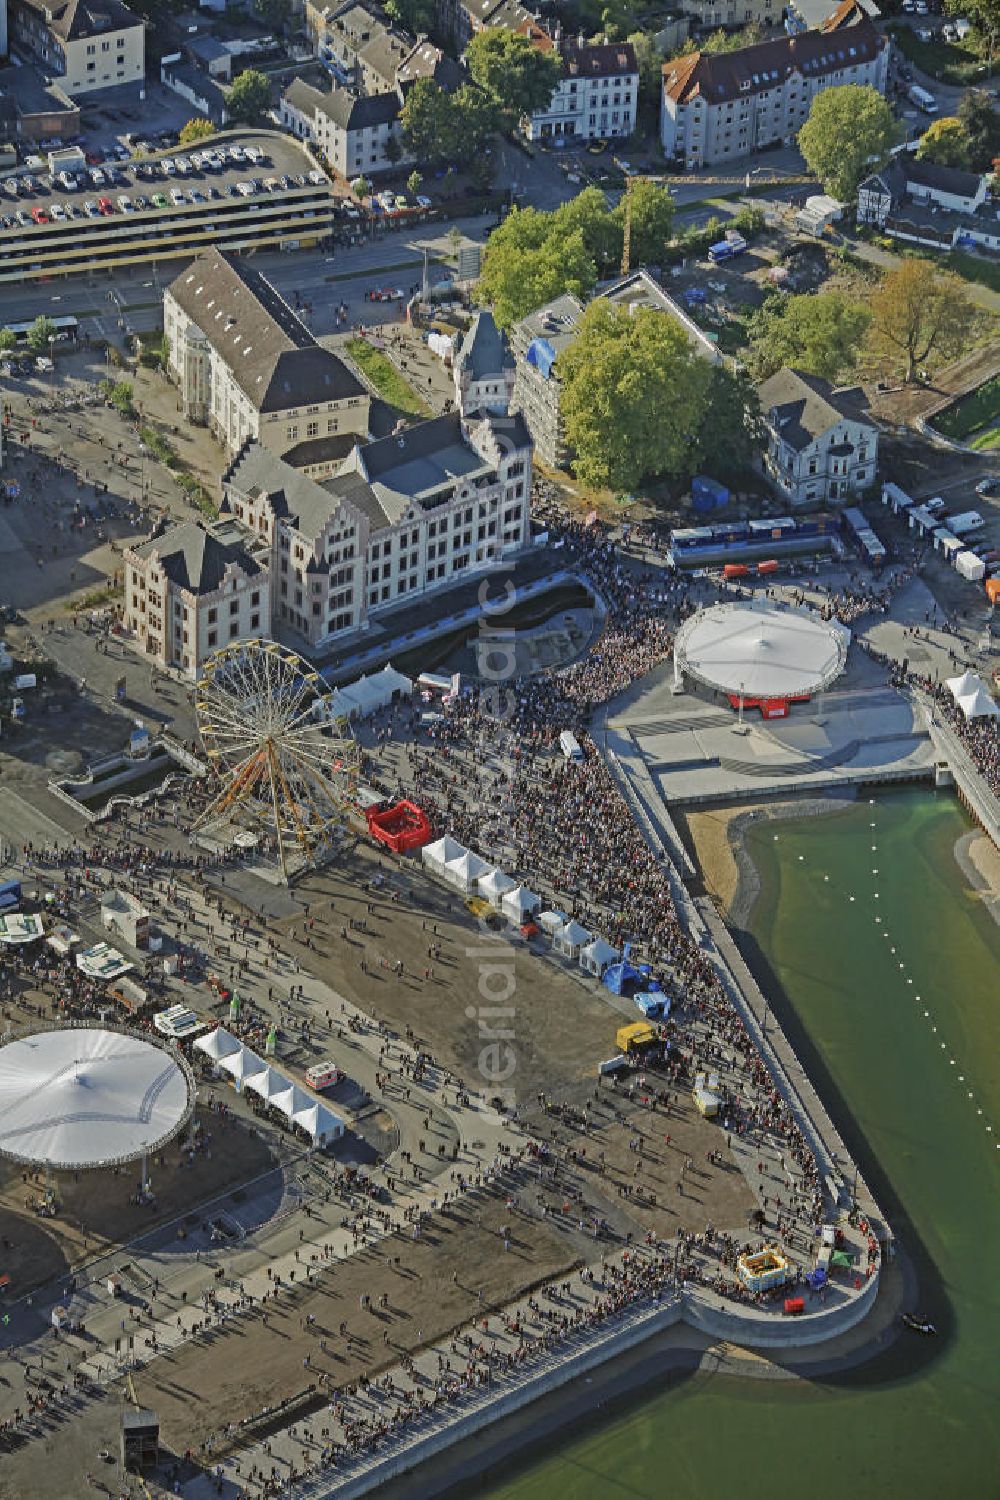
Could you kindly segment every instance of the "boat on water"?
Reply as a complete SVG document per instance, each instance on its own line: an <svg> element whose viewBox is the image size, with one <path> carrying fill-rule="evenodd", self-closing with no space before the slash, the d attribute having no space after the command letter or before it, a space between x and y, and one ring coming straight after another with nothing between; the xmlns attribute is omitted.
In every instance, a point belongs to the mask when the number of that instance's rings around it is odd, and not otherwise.
<svg viewBox="0 0 1000 1500"><path fill-rule="evenodd" d="M905 1326L922 1335L931 1336L936 1334L936 1326L929 1320L905 1311L901 1316L901 1320Z"/></svg>

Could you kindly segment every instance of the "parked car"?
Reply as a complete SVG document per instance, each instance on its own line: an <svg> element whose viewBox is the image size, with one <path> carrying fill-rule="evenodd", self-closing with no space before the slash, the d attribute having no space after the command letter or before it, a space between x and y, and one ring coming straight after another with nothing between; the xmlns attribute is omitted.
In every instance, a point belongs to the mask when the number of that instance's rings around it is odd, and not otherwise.
<svg viewBox="0 0 1000 1500"><path fill-rule="evenodd" d="M975 490L978 495L987 496L1000 492L1000 476L986 476L975 485Z"/></svg>
<svg viewBox="0 0 1000 1500"><path fill-rule="evenodd" d="M110 199L106 197L103 197L98 200L98 208L101 215L108 216L114 214L114 207Z"/></svg>

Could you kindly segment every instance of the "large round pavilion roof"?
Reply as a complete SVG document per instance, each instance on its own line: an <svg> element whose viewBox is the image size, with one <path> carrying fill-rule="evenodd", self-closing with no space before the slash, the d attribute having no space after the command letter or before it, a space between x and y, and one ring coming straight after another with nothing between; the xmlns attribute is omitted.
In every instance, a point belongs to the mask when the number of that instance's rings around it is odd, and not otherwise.
<svg viewBox="0 0 1000 1500"><path fill-rule="evenodd" d="M708 686L731 695L757 699L785 699L808 696L828 686L844 669L851 633L835 621L823 621L813 614L753 602L716 604L689 617L679 629L674 647L676 669Z"/></svg>
<svg viewBox="0 0 1000 1500"><path fill-rule="evenodd" d="M159 1148L176 1134L191 1114L194 1102L194 1079L186 1062L160 1045L123 1032L83 1027L36 1032L0 1047L0 1153L29 1164L57 1169L79 1169L120 1164Z"/></svg>

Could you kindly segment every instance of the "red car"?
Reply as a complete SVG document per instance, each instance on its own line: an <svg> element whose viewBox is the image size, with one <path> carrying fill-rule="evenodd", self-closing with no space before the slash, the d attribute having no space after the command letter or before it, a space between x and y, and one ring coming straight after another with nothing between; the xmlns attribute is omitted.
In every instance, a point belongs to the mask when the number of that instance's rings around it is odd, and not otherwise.
<svg viewBox="0 0 1000 1500"><path fill-rule="evenodd" d="M100 213L107 216L114 214L114 208L111 200L106 197L103 197L98 200L98 208Z"/></svg>
<svg viewBox="0 0 1000 1500"><path fill-rule="evenodd" d="M32 211L32 217L35 223L39 225L48 224L50 221L49 216L45 209L41 207L35 207Z"/></svg>

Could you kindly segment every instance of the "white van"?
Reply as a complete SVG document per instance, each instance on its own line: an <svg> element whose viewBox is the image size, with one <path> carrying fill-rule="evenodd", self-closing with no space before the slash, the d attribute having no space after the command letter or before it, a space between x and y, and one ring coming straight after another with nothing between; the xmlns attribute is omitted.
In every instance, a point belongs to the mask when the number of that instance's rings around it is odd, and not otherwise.
<svg viewBox="0 0 1000 1500"><path fill-rule="evenodd" d="M583 752L574 734L569 730L563 730L560 735L560 748L565 759L577 763L582 762L584 758Z"/></svg>
<svg viewBox="0 0 1000 1500"><path fill-rule="evenodd" d="M321 1091L339 1082L344 1076L343 1072L331 1059L312 1066L305 1073L305 1081L314 1091Z"/></svg>

